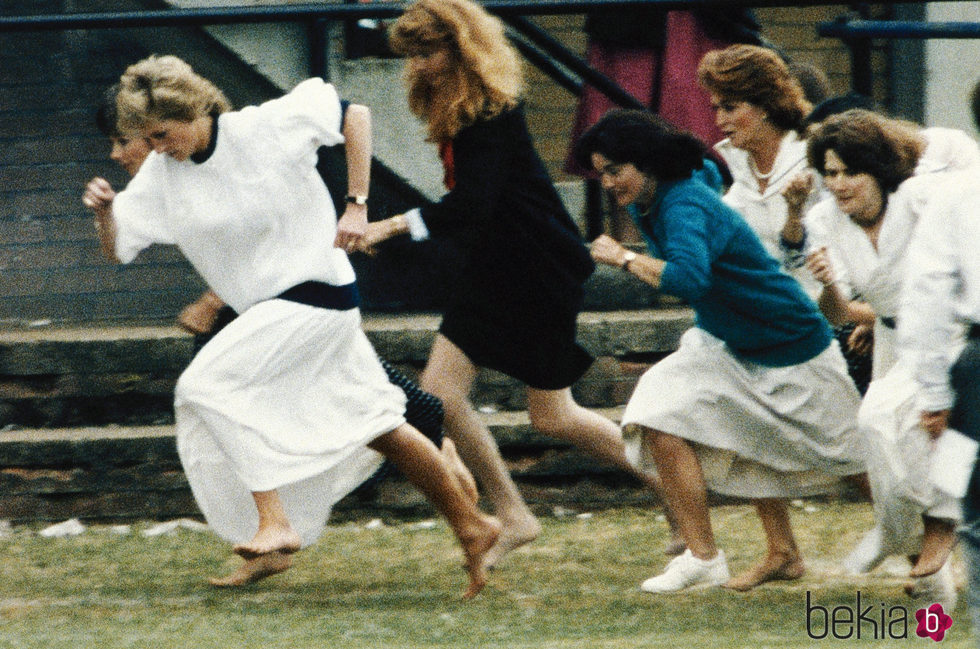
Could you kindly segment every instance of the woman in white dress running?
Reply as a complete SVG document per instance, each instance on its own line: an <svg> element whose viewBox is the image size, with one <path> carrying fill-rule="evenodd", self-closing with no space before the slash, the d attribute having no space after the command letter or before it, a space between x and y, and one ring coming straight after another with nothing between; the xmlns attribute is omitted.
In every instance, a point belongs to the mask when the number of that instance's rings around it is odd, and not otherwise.
<svg viewBox="0 0 980 649"><path fill-rule="evenodd" d="M290 553L313 541L324 526L332 504L367 478L387 456L448 520L464 551L470 582L463 597L474 597L486 583L483 555L496 543L500 524L478 510L473 492L465 487L465 472L404 420L405 395L390 383L361 327L354 273L345 251L352 250L365 230L370 158L370 114L366 106L343 106L332 86L316 78L304 81L285 97L233 113L221 91L175 56L150 57L130 67L121 79L117 108L120 128L148 139L154 150L125 190L116 194L104 179L92 179L82 199L95 213L102 251L126 264L151 243L175 244L219 297L240 314L199 353L178 380L175 396L176 436L181 461L197 501L209 523L247 559L275 552ZM349 202L338 223L326 189L315 168L317 147L346 142Z"/></svg>

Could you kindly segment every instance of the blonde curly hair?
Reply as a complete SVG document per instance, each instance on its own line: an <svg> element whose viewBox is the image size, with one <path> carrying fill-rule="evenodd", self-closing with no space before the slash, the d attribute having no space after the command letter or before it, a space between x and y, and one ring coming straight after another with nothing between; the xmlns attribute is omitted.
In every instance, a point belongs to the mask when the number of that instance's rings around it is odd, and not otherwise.
<svg viewBox="0 0 980 649"><path fill-rule="evenodd" d="M406 66L404 76L408 90L408 104L413 113L427 123L429 141L440 141L453 138L462 129L478 121L494 117L516 106L523 86L523 73L519 55L508 41L501 21L488 13L477 3L466 0L419 0L406 9L389 31L389 42L393 51L404 56L426 56L441 49L445 50L450 62L445 70L437 74L424 73L410 65Z"/></svg>
<svg viewBox="0 0 980 649"><path fill-rule="evenodd" d="M147 122L165 120L191 121L202 116L230 111L231 105L221 90L208 80L194 72L191 66L178 57L170 55L160 56L152 55L128 67L120 79L116 105L120 130L128 132L140 132Z"/></svg>

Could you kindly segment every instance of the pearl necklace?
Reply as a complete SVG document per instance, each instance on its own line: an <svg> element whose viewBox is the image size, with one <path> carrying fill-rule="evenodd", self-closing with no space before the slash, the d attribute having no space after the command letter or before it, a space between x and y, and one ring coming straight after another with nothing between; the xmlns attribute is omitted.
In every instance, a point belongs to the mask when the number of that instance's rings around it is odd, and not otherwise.
<svg viewBox="0 0 980 649"><path fill-rule="evenodd" d="M764 181L768 181L773 175L775 171L775 163L768 173L762 173L758 171L751 153L748 157L750 171L757 180Z"/></svg>

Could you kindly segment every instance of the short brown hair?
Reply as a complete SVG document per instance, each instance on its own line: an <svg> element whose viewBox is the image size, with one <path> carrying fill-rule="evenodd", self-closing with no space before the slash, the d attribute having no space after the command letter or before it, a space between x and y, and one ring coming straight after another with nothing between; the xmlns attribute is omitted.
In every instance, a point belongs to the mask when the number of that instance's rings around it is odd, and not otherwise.
<svg viewBox="0 0 980 649"><path fill-rule="evenodd" d="M891 193L905 180L911 177L925 146L925 141L914 124L888 118L867 110L854 109L828 117L808 138L807 154L809 165L821 174L825 173L825 159L827 150L833 150L852 173L867 173L875 178L884 193Z"/></svg>
<svg viewBox="0 0 980 649"><path fill-rule="evenodd" d="M800 83L790 72L787 65L780 56L770 49L753 45L737 44L724 49L708 52L702 59L698 68L698 81L704 89L729 101L744 101L762 108L768 115L771 122L780 129L802 132L804 127L804 119L811 109L810 103L806 100Z"/></svg>

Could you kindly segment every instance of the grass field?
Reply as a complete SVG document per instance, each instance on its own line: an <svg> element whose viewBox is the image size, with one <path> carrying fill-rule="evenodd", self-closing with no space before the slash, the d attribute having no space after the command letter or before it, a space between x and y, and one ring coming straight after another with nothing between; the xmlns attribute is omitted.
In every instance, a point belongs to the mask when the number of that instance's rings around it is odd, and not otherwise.
<svg viewBox="0 0 980 649"><path fill-rule="evenodd" d="M664 566L665 525L655 512L627 509L541 519L545 530L537 543L513 554L493 573L489 587L473 601L464 603L458 597L465 585L460 554L443 522L431 527L408 521L369 530L363 522L332 525L316 545L298 554L292 571L235 591L211 589L204 577L231 571L239 560L230 555L229 547L209 532L182 531L146 538L142 533L151 523L136 524L126 535L107 527L92 527L79 537L44 539L34 529L18 527L0 538L0 648L257 648L386 647L630 649L640 647L728 648L733 647L927 647L936 643L915 636L914 611L922 605L904 596L897 560L865 578L846 578L835 574L836 563L871 523L869 506L831 502L793 509L793 521L811 570L798 582L767 585L745 595L714 588L669 596L653 596L638 591L638 584ZM864 623L861 639L812 639L807 632L807 592L813 606L854 608L857 591L875 619L888 612L887 622L908 611L908 638L896 640ZM719 542L726 550L733 572L743 569L760 553L761 533L751 507L731 506L712 510ZM941 646L974 648L962 602L952 614L954 622ZM811 616L811 634L826 631L817 612Z"/></svg>

